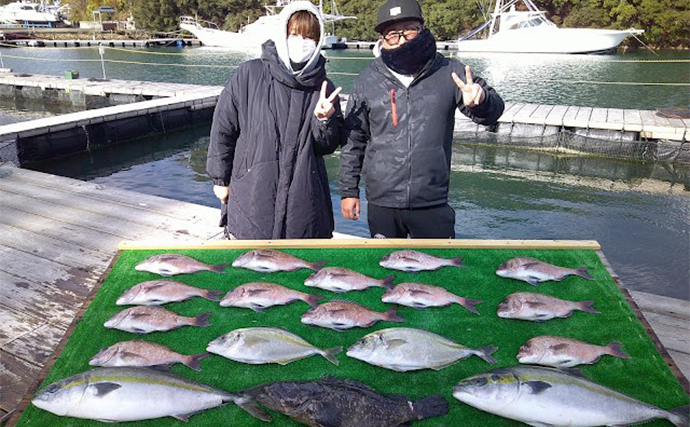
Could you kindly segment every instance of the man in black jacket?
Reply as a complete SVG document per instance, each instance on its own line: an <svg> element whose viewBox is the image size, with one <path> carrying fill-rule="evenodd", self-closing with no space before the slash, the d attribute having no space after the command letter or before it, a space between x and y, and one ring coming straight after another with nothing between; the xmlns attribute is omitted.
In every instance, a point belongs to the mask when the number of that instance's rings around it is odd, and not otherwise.
<svg viewBox="0 0 690 427"><path fill-rule="evenodd" d="M368 220L371 236L381 235L390 238L454 238L455 212L447 203L455 108L477 123L485 125L494 124L504 111L504 104L499 95L481 78L473 78L469 67L438 54L433 35L425 28L421 8L416 0L388 0L379 10L376 31L382 34L380 54L355 80L348 102L346 119L348 138L342 150L340 174L341 210L346 219L358 219L360 211L359 188L360 174L364 172L368 202Z"/></svg>

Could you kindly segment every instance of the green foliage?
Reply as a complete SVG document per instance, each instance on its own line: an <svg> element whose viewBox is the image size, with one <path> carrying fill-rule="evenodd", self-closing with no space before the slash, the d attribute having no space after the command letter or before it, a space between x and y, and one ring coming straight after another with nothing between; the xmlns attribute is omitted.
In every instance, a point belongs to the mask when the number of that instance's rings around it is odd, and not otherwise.
<svg viewBox="0 0 690 427"><path fill-rule="evenodd" d="M547 16L559 26L568 27L625 29L633 27L646 30L641 38L648 44L661 48L688 48L690 43L687 30L690 26L690 15L689 0L536 0L537 7L547 12ZM235 31L265 13L264 4L274 4L268 0L136 0L112 0L110 5L132 11L139 28L157 31L172 31L178 28L178 20L181 15L196 15L225 29ZM427 24L439 40L452 40L481 24L492 11L491 0L421 0ZM338 22L336 31L339 36L354 40L376 40L378 36L373 29L376 22L376 13L383 0L338 0L337 4L340 12L346 15L355 15L359 19ZM85 19L90 19L90 5L108 5L107 0L72 0L73 11L79 16L89 14Z"/></svg>

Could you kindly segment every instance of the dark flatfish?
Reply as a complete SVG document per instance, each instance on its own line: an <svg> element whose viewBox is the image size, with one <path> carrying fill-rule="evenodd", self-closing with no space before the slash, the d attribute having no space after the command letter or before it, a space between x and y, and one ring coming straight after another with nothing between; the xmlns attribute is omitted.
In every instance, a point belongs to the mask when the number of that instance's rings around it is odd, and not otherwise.
<svg viewBox="0 0 690 427"><path fill-rule="evenodd" d="M265 421L270 421L270 416L259 407L259 403L273 410L284 414L305 425L318 427L394 427L411 425L411 421L440 416L447 414L449 409L447 401L443 397L435 395L413 402L406 396L390 394L380 394L364 383L355 380L325 377L311 381L282 381L263 384L242 392L243 403L242 407L254 416Z"/></svg>

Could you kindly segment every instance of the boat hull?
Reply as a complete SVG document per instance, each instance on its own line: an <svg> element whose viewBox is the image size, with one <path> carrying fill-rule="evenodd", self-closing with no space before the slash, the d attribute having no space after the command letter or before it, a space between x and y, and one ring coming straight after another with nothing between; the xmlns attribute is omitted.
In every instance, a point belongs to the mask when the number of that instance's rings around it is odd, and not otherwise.
<svg viewBox="0 0 690 427"><path fill-rule="evenodd" d="M612 30L590 29L575 29L540 26L538 27L500 32L485 40L465 40L457 42L457 49L461 52L529 53L585 54L604 53L614 53L622 41L630 35L643 33L643 30Z"/></svg>

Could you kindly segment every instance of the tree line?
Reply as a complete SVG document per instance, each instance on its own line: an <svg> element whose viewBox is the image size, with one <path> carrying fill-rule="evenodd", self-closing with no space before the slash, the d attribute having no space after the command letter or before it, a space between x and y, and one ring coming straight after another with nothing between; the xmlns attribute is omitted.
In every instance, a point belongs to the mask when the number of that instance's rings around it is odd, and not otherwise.
<svg viewBox="0 0 690 427"><path fill-rule="evenodd" d="M547 17L561 27L624 29L633 27L646 30L640 38L646 43L657 48L690 48L690 11L688 0L535 0L535 4L546 13ZM72 20L91 20L91 11L100 6L111 6L117 9L121 19L133 15L138 28L156 32L175 31L178 27L180 15L192 15L214 23L221 29L236 31L265 13L264 4L275 4L269 0L69 0L72 11ZM453 40L485 22L492 11L491 0L420 0L427 25L439 40ZM337 8L342 14L358 16L357 20L340 21L336 25L336 35L352 40L373 40L379 37L373 30L378 8L384 1L360 0L337 0ZM12 0L0 0L1 5ZM628 38L629 42L635 44L636 40ZM330 8L325 6L326 12L330 12Z"/></svg>

